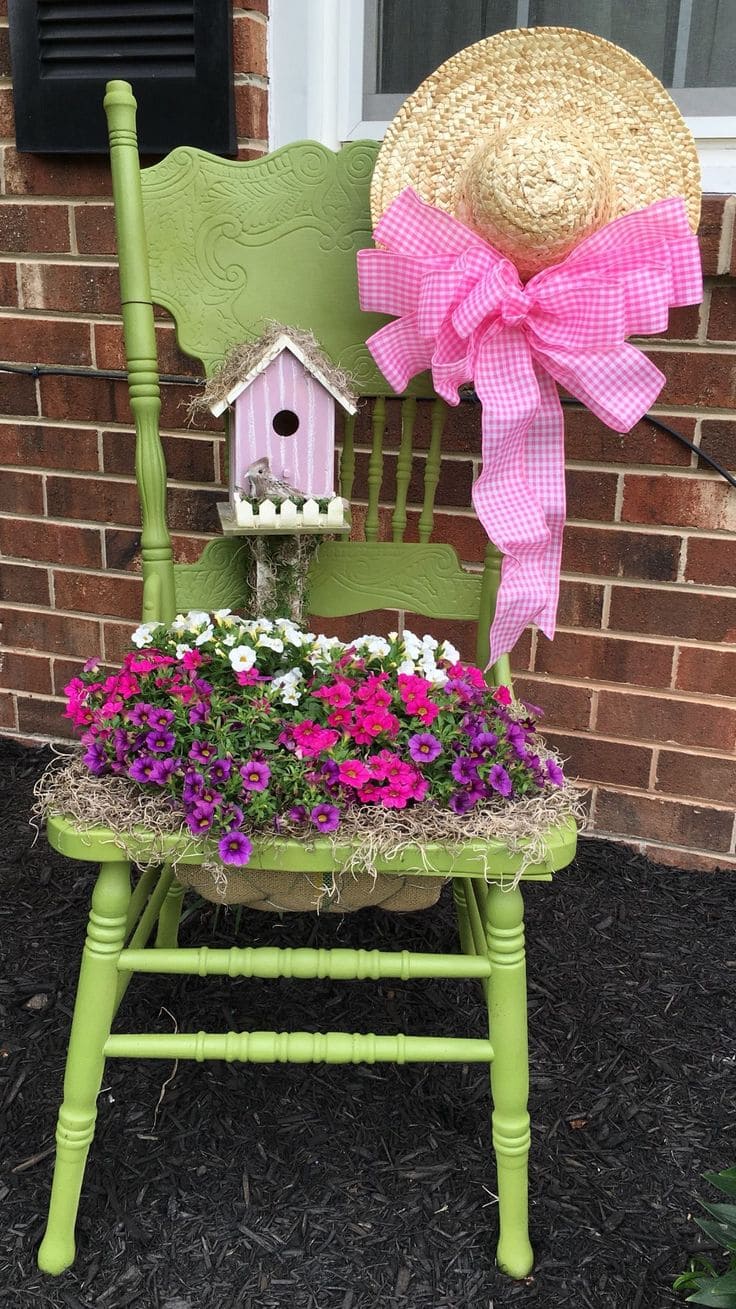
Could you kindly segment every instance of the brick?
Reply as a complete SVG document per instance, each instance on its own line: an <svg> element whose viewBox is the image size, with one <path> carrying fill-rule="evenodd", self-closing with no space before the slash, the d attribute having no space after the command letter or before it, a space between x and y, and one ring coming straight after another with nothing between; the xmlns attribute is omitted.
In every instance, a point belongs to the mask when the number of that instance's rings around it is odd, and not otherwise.
<svg viewBox="0 0 736 1309"><path fill-rule="evenodd" d="M215 467L213 441L207 439L165 435L161 438L169 476L178 480L197 482L213 482L215 478ZM105 473L134 476L135 437L132 432L103 432L103 456Z"/></svg>
<svg viewBox="0 0 736 1309"><path fill-rule="evenodd" d="M117 268L113 266L76 263L21 263L21 288L24 306L30 309L69 312L78 314L111 314L119 312L120 298ZM98 360L98 366L106 367Z"/></svg>
<svg viewBox="0 0 736 1309"><path fill-rule="evenodd" d="M723 752L731 751L736 743L736 710L698 700L675 699L672 695L659 697L622 691L600 690L599 697L596 730L602 734L643 740L661 744L667 743L708 748Z"/></svg>
<svg viewBox="0 0 736 1309"><path fill-rule="evenodd" d="M461 562L479 564L483 562L488 541L488 537L476 516L447 514L439 512L434 515L432 541L449 544L455 549ZM405 541L418 542L419 512L408 511ZM384 529L379 538L391 540L391 516L389 512L381 516Z"/></svg>
<svg viewBox="0 0 736 1309"><path fill-rule="evenodd" d="M589 724L592 696L592 692L588 688L560 682L555 682L544 676L522 677L515 678L515 690L519 697L541 707L544 712L544 727L555 727L565 730L586 730Z"/></svg>
<svg viewBox="0 0 736 1309"><path fill-rule="evenodd" d="M568 508L567 515L570 520L578 518L608 521L613 518L616 498L617 480L616 474L578 469L568 469L566 479Z"/></svg>
<svg viewBox="0 0 736 1309"><path fill-rule="evenodd" d="M43 694L50 694L52 690L51 662L48 657L32 655L28 652L18 653L6 650L0 657L0 686L14 690L28 691Z"/></svg>
<svg viewBox="0 0 736 1309"><path fill-rule="evenodd" d="M242 4L238 5L238 11L246 12L251 11L259 13L263 15L267 15L269 10L269 0L243 0Z"/></svg>
<svg viewBox="0 0 736 1309"><path fill-rule="evenodd" d="M140 616L142 605L142 580L128 576L120 577L109 574L99 574L54 570L54 585L57 608L134 620Z"/></svg>
<svg viewBox="0 0 736 1309"><path fill-rule="evenodd" d="M736 355L701 350L660 352L647 350L649 356L665 375L666 381L658 400L661 405L684 406L690 408L736 408Z"/></svg>
<svg viewBox="0 0 736 1309"><path fill-rule="evenodd" d="M48 573L46 568L11 564L3 561L0 565L0 599L7 601L18 601L26 604L49 605L50 599Z"/></svg>
<svg viewBox="0 0 736 1309"><path fill-rule="evenodd" d="M72 212L77 242L77 247L81 255L96 255L115 254L117 249L114 221L114 211L112 206L98 203L74 205Z"/></svg>
<svg viewBox="0 0 736 1309"><path fill-rule="evenodd" d="M13 98L12 89L9 87L0 88L0 137L12 140L15 134L15 124Z"/></svg>
<svg viewBox="0 0 736 1309"><path fill-rule="evenodd" d="M42 376L40 380L41 414L51 419L78 420L83 417L87 420L101 423L118 422L128 424L132 421L126 382L95 377L75 377L67 375ZM26 412L36 412L35 408Z"/></svg>
<svg viewBox="0 0 736 1309"><path fill-rule="evenodd" d="M586 409L565 407L566 454L568 459L613 463L689 466L691 454L676 439L661 431L645 419L640 422L628 433L621 434L612 431ZM695 432L695 419L679 416L671 419L663 414L661 420L692 440Z"/></svg>
<svg viewBox="0 0 736 1309"><path fill-rule="evenodd" d="M137 525L141 519L136 484L97 478L81 478L57 476L52 474L47 478L47 499L49 516L76 520L91 519L101 522L117 522L123 524Z"/></svg>
<svg viewBox="0 0 736 1309"><path fill-rule="evenodd" d="M76 616L69 616L47 611L29 610L4 607L0 612L0 619L4 643L19 649L29 648L35 651L77 656L86 659L98 648L99 623Z"/></svg>
<svg viewBox="0 0 736 1309"><path fill-rule="evenodd" d="M216 505L226 497L224 490L213 491L175 487L169 487L168 497L169 525L173 531L183 532L192 531L204 533L217 533L219 529L219 520Z"/></svg>
<svg viewBox="0 0 736 1309"><path fill-rule="evenodd" d="M562 565L565 571L611 576L634 577L659 580L677 580L681 538L675 535L646 534L620 530L603 530L571 524L565 530Z"/></svg>
<svg viewBox="0 0 736 1309"><path fill-rule="evenodd" d="M700 447L727 469L736 469L736 422L728 420L704 420L701 424ZM705 467L704 461L700 460L698 466Z"/></svg>
<svg viewBox="0 0 736 1309"><path fill-rule="evenodd" d="M436 507L445 506L470 507L473 476L472 463L468 460L442 460L440 468L440 475L436 496ZM418 457L413 462L408 494L409 504L422 505L424 492L424 473L426 461L423 457ZM392 454L384 458L383 477L380 496L382 501L393 503L396 492L396 459ZM353 494L357 499L367 499L368 487L368 454L358 451L356 459L355 484Z"/></svg>
<svg viewBox="0 0 736 1309"><path fill-rule="evenodd" d="M724 207L728 197L724 195L703 195L700 223L698 230L703 270L706 275L712 275L719 272L718 263L718 258Z"/></svg>
<svg viewBox="0 0 736 1309"><path fill-rule="evenodd" d="M670 309L666 337L672 341L690 341L695 339L698 335L700 320L700 306L681 306Z"/></svg>
<svg viewBox="0 0 736 1309"><path fill-rule="evenodd" d="M174 327L164 326L156 324L156 337L159 373L180 376L200 377L201 364L178 349ZM95 323L93 327L97 365L101 369L117 369L124 370L126 366L122 327L122 323Z"/></svg>
<svg viewBox="0 0 736 1309"><path fill-rule="evenodd" d="M712 851L728 852L733 824L732 812L702 805L627 794L619 791L599 790L596 806L596 827L599 833L629 836L636 835L669 844L706 848Z"/></svg>
<svg viewBox="0 0 736 1309"><path fill-rule="evenodd" d="M733 697L736 686L736 650L714 650L701 647L685 647L680 650L677 668L676 679L677 688L686 691L692 691L717 696Z"/></svg>
<svg viewBox="0 0 736 1309"><path fill-rule="evenodd" d="M0 319L0 356L8 360L32 363L53 363L69 365L92 365L89 324L65 319L58 319L4 315Z"/></svg>
<svg viewBox="0 0 736 1309"><path fill-rule="evenodd" d="M43 155L17 152L14 147L5 147L5 169L6 191L8 195L28 195L73 197L111 195L111 174L107 157L68 155Z"/></svg>
<svg viewBox="0 0 736 1309"><path fill-rule="evenodd" d="M0 29L0 77L11 77L10 47L9 44L9 29L5 27Z"/></svg>
<svg viewBox="0 0 736 1309"><path fill-rule="evenodd" d="M266 152L265 147L255 147L250 145L246 146L239 145L237 148L236 158L238 162L247 162L262 158Z"/></svg>
<svg viewBox="0 0 736 1309"><path fill-rule="evenodd" d="M736 340L736 286L735 285L717 286L712 289L707 331L708 340L715 341L731 341Z"/></svg>
<svg viewBox="0 0 736 1309"><path fill-rule="evenodd" d="M119 665L122 661L124 655L132 646L131 636L137 624L133 623L111 622L103 622L105 660L108 664Z"/></svg>
<svg viewBox="0 0 736 1309"><path fill-rule="evenodd" d="M608 628L618 632L649 633L660 636L672 636L711 642L736 642L736 599L671 590L613 586Z"/></svg>
<svg viewBox="0 0 736 1309"><path fill-rule="evenodd" d="M136 572L140 571L140 532L128 531L121 529L109 529L104 532L107 566L116 570Z"/></svg>
<svg viewBox="0 0 736 1309"><path fill-rule="evenodd" d="M52 694L59 696L64 693L64 687L75 677L80 675L86 661L81 659L54 658L51 662L52 670Z"/></svg>
<svg viewBox="0 0 736 1309"><path fill-rule="evenodd" d="M102 563L100 531L90 528L39 521L26 521L14 518L0 518L0 550L6 556L88 567L100 567Z"/></svg>
<svg viewBox="0 0 736 1309"><path fill-rule="evenodd" d="M265 87L248 84L236 84L235 89L236 131L239 138L248 138L252 140L268 140L268 96Z"/></svg>
<svg viewBox="0 0 736 1309"><path fill-rule="evenodd" d="M674 646L637 641L630 641L604 636L593 636L578 632L558 632L552 642L539 633L534 670L562 677L571 677L655 687L669 687L674 653Z"/></svg>
<svg viewBox="0 0 736 1309"><path fill-rule="evenodd" d="M398 630L398 610L376 610L354 615L325 618L314 615L308 617L309 628L315 632L338 637L341 640L347 642L367 633L385 636L390 630Z"/></svg>
<svg viewBox="0 0 736 1309"><path fill-rule="evenodd" d="M563 578L561 582L557 619L559 625L564 627L585 628L599 628L602 621L604 586L568 580Z"/></svg>
<svg viewBox="0 0 736 1309"><path fill-rule="evenodd" d="M20 465L30 467L93 471L98 468L97 433L87 429L10 423L0 423L0 463Z"/></svg>
<svg viewBox="0 0 736 1309"><path fill-rule="evenodd" d="M0 305L4 308L17 308L19 304L16 264L12 262L0 262Z"/></svg>
<svg viewBox="0 0 736 1309"><path fill-rule="evenodd" d="M16 729L17 719L15 701L15 697L9 694L0 695L0 726L14 731Z"/></svg>
<svg viewBox="0 0 736 1309"><path fill-rule="evenodd" d="M69 210L65 204L33 204L15 203L5 200L0 207L0 247L4 252L43 253L70 252Z"/></svg>
<svg viewBox="0 0 736 1309"><path fill-rule="evenodd" d="M198 412L195 423L190 426L187 417L188 406L193 398L201 395L201 385L194 385L190 388L184 384L170 385L163 384L161 388L161 427L165 429L184 428L191 434L207 431L217 433L222 436L224 429L224 421L222 417L217 418L206 412Z"/></svg>
<svg viewBox="0 0 736 1309"><path fill-rule="evenodd" d="M644 848L645 855L655 864L682 869L687 871L708 872L731 871L736 869L736 859L732 857L721 856L680 848L679 849L647 843Z"/></svg>
<svg viewBox="0 0 736 1309"><path fill-rule="evenodd" d="M4 471L0 476L0 511L22 514L43 514L44 510L42 476L38 474L24 472Z"/></svg>
<svg viewBox="0 0 736 1309"><path fill-rule="evenodd" d="M604 740L596 736L574 736L545 729L544 734L548 744L558 750L565 760L565 770L568 776L589 783L603 782L647 789L652 755L652 749L621 742Z"/></svg>
<svg viewBox="0 0 736 1309"><path fill-rule="evenodd" d="M709 799L718 803L736 805L736 759L664 750L659 753L656 774L656 786L658 790L672 794Z"/></svg>
<svg viewBox="0 0 736 1309"><path fill-rule="evenodd" d="M625 478L622 518L624 522L663 524L736 531L736 499L727 483L722 479L691 477L669 477L665 475L642 475L628 473Z"/></svg>
<svg viewBox="0 0 736 1309"><path fill-rule="evenodd" d="M233 25L233 64L235 73L249 73L265 77L267 73L266 25L256 19L245 16L235 15Z"/></svg>
<svg viewBox="0 0 736 1309"><path fill-rule="evenodd" d="M60 699L49 699L32 696L17 695L18 730L29 735L40 735L55 738L73 739L75 735L71 722L64 717L65 702Z"/></svg>
<svg viewBox="0 0 736 1309"><path fill-rule="evenodd" d="M690 537L687 544L685 574L686 580L713 585L733 586L736 581L736 537Z"/></svg>
<svg viewBox="0 0 736 1309"><path fill-rule="evenodd" d="M38 411L38 406L36 394L36 381L31 375L11 372L1 374L0 395L0 413L10 415L35 415Z"/></svg>

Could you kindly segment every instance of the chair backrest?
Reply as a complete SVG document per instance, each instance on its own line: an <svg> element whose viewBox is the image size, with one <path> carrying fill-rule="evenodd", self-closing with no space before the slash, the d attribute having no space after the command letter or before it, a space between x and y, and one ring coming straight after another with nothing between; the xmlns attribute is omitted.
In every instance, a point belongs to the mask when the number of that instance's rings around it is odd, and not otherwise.
<svg viewBox="0 0 736 1309"><path fill-rule="evenodd" d="M359 310L355 254L371 241L369 190L377 143L354 142L335 153L314 142L300 142L253 161L234 163L192 148L178 148L154 167L140 168L135 125L135 99L127 82L109 82L104 103L108 120L129 393L136 427L136 468L142 515L143 618L168 621L178 609L247 606L247 548L239 537L210 541L195 564L174 564L166 519L166 468L159 435L159 383L152 303L165 307L175 319L179 346L213 374L231 346L260 335L270 320L312 330L327 354L352 375L361 397L373 398L363 541L324 541L310 572L309 611L317 616L336 617L378 608L396 609L428 617L478 621L477 659L484 667L500 568L500 555L489 545L482 572L464 570L452 546L431 541L447 406L434 396L429 376L418 377L401 400L401 433L395 465L389 541L378 539L386 517L384 439L387 398L394 395L366 349L365 340L384 320ZM346 419L340 459L340 493L350 501L355 479L354 419ZM415 469L423 471L416 542L406 542L410 485ZM426 450L415 451L417 405L431 403L431 428ZM496 679L509 680L505 661L494 669Z"/></svg>

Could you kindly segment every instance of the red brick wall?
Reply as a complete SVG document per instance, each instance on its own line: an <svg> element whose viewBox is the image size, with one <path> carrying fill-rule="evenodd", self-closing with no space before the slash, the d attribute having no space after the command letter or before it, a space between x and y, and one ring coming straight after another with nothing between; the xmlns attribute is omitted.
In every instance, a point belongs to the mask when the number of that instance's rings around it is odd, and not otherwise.
<svg viewBox="0 0 736 1309"><path fill-rule="evenodd" d="M591 785L592 830L641 844L656 859L689 867L736 866L734 835L736 720L736 493L679 444L642 422L630 436L616 436L582 410L567 416L569 516L558 636L554 642L527 633L515 656L519 689L547 710L548 734L570 759L570 769ZM79 663L93 653L118 659L139 611L138 514L133 471L133 438L125 384L96 377L0 375L0 594L5 650L0 697L0 731L32 740L62 736L59 692ZM113 369L123 367L107 164L99 159L18 155L14 149L5 0L0 0L0 124L3 202L0 206L0 360ZM732 248L736 197L706 197L701 233L708 287L703 308L677 311L668 338L648 347L668 378L657 409L664 418L732 469L736 464L736 261ZM178 559L194 559L215 527L214 510L223 474L219 423L198 432L184 426L189 387L164 385L162 428L170 479L170 520ZM438 499L437 530L472 565L481 559L484 537L470 510L469 489L478 461L477 409L467 404L451 414ZM238 130L243 158L266 149L265 0L243 0L234 17ZM163 371L194 374L197 367L177 353L170 322L162 314L158 327ZM390 413L386 448L396 444L396 422ZM470 654L468 630L454 634ZM360 431L363 452L369 447L367 424Z"/></svg>

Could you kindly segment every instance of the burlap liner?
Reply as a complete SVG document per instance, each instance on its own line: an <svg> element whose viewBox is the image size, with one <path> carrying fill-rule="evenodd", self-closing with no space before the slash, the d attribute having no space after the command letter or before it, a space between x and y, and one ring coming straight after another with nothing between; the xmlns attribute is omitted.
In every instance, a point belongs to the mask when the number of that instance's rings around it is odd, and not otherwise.
<svg viewBox="0 0 736 1309"><path fill-rule="evenodd" d="M217 372L208 379L203 389L192 398L188 406L187 415L191 424L201 412L209 412L213 406L223 402L238 383L257 365L268 350L280 336L286 335L335 389L354 402L357 398L354 381L350 374L336 366L325 353L311 331L284 325L277 322L269 322L261 336L237 344L229 352Z"/></svg>
<svg viewBox="0 0 736 1309"><path fill-rule="evenodd" d="M201 864L177 864L176 873L178 880L214 903L239 904L270 911L350 912L372 904L396 912L406 912L434 905L447 878L432 863L431 848L438 845L451 852L471 842L497 840L522 856L520 868L508 885L515 886L526 868L544 858L547 830L570 816L582 819L581 793L568 783L516 802L489 803L461 816L427 803L398 811L367 805L346 811L338 831L329 835L334 849L351 846L351 855L338 874L287 873L279 870L277 837L260 831L251 833L262 845L274 847L274 869L228 868L215 858L204 858ZM145 791L124 777L97 777L90 773L79 754L58 756L49 766L35 786L34 818L40 822L55 814L71 820L82 830L102 825L114 831L121 850L141 867L160 863L166 857L165 837L185 837L184 855L200 851L202 846L181 823L180 813L163 803L161 796ZM396 858L410 849L424 870L421 875L385 874L377 869L382 860ZM309 849L310 837L297 829L283 833L297 838ZM139 846L142 833L146 835L147 855L141 859Z"/></svg>

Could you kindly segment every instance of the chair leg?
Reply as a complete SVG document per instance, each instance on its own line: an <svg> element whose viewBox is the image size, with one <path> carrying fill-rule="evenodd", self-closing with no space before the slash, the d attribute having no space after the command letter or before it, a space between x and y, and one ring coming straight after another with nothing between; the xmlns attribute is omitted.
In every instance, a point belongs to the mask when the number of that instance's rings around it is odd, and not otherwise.
<svg viewBox="0 0 736 1309"><path fill-rule="evenodd" d="M70 1036L65 1073L63 1102L59 1112L56 1136L57 1147L47 1229L38 1254L38 1264L42 1271L57 1275L72 1264L75 1253L74 1231L86 1159L93 1136L104 1065L104 1045L109 1035L114 1011L118 975L117 962L124 943L127 912L130 896L130 863L122 860L102 863L93 893Z"/></svg>
<svg viewBox="0 0 736 1309"><path fill-rule="evenodd" d="M462 880L455 878L452 884L453 895L459 936L463 954L473 956L475 949L468 914L465 886Z"/></svg>
<svg viewBox="0 0 736 1309"><path fill-rule="evenodd" d="M520 1278L529 1274L533 1265L533 1254L528 1235L528 1158L530 1143L530 1119L527 1111L528 1077L527 1013L523 913L523 898L520 890L504 891L495 883L488 888L485 905L486 932L491 973L488 1001L489 1024L494 1056L491 1066L491 1084L493 1103L492 1132L497 1164L499 1208L499 1235L497 1261L500 1269L512 1277Z"/></svg>
<svg viewBox="0 0 736 1309"><path fill-rule="evenodd" d="M176 948L178 944L178 931L185 887L174 878L167 892L166 897L159 913L157 933L155 942L156 948Z"/></svg>

